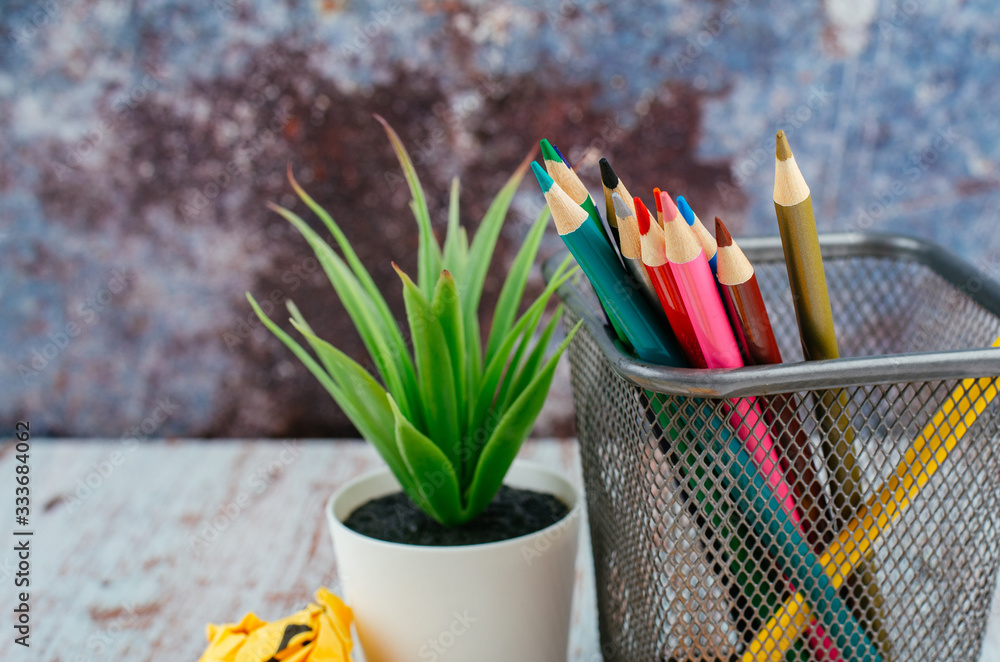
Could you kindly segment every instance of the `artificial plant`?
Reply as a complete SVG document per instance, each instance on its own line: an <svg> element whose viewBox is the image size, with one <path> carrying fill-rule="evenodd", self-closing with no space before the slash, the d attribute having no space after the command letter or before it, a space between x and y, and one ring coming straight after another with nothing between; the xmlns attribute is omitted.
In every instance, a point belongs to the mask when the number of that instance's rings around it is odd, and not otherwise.
<svg viewBox="0 0 1000 662"><path fill-rule="evenodd" d="M556 288L572 274L570 258L563 262L543 292L518 316L525 287L548 220L547 207L532 225L509 270L494 309L490 330L483 348L478 310L489 264L512 198L528 167L527 158L493 199L470 244L466 229L459 224L459 183L453 179L443 248L434 236L425 194L401 139L381 117L375 116L387 132L412 195L411 205L419 230L417 281L393 264L402 282L408 329L401 330L376 285L334 219L297 184L289 167L288 179L301 200L323 221L342 253L342 257L295 213L272 203L270 207L294 225L310 244L362 339L381 380L332 345L315 334L292 301L288 303L292 325L305 339L316 358L268 318L248 292L246 297L263 324L293 351L332 396L366 440L372 443L397 478L406 494L431 517L449 527L474 518L490 503L544 403L558 360L575 332L575 327L550 357L544 356L563 312L560 305L535 340L547 304Z"/></svg>

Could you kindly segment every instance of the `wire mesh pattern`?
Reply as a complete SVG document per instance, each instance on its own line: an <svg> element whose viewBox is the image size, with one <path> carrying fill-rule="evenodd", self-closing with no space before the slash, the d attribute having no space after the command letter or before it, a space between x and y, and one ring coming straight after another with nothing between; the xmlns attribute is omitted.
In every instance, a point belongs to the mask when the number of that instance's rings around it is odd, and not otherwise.
<svg viewBox="0 0 1000 662"><path fill-rule="evenodd" d="M701 399L648 391L619 376L585 324L570 347L572 379L592 534L603 655L609 661L780 659L837 659L825 649L832 643L842 660L974 660L978 656L1000 560L1000 455L993 378L877 384L840 391L851 428L863 499L881 498L861 515L892 512L888 520L854 521L858 509L843 504L824 452L837 429L828 407L831 391L806 391L737 399ZM825 261L841 351L846 357L987 347L1000 332L1000 320L925 264L891 256L855 256ZM754 261L757 274L785 361L801 361L797 328L783 263ZM793 520L772 491L775 476L765 472L747 442L761 436L760 417L767 423L781 462L772 468L792 490L796 512ZM855 571L826 563L824 552L845 541L844 530L859 531L867 546ZM811 613L800 631L768 627L769 618L787 613L797 594ZM574 286L596 309L597 303L585 282ZM878 589L877 595L859 579L863 566ZM905 495L906 466L918 488ZM852 636L843 611L859 626ZM809 574L825 568L822 582Z"/></svg>

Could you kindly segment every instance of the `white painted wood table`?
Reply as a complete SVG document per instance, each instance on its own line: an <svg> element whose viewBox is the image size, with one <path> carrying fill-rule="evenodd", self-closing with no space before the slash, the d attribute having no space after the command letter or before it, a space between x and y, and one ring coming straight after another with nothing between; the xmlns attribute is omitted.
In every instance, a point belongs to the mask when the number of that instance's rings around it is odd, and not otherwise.
<svg viewBox="0 0 1000 662"><path fill-rule="evenodd" d="M237 621L249 610L268 620L300 609L321 584L339 592L333 551L322 508L330 493L349 479L381 464L369 445L356 441L178 441L131 443L85 440L32 440L31 446L31 648L15 645L11 621L16 562L9 525L0 568L0 611L5 614L0 632L0 661L26 660L52 662L196 660L206 645L205 623ZM599 662L593 577L589 540L584 538L579 555L569 662ZM520 456L560 469L578 483L581 477L575 440L541 440L527 443ZM13 505L14 445L6 443L0 449L0 503ZM981 662L1000 662L1000 605L995 604ZM13 512L3 519L12 525Z"/></svg>

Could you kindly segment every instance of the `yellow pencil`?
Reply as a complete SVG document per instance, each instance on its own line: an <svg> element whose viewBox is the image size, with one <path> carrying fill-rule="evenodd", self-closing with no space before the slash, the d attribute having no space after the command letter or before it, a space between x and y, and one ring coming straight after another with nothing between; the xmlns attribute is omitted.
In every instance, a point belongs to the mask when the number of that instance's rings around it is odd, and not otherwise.
<svg viewBox="0 0 1000 662"><path fill-rule="evenodd" d="M934 415L898 465L894 474L876 493L820 558L819 562L836 589L868 558L879 536L895 523L944 462L950 453L986 408L997 396L999 379L987 377L976 379L964 379ZM769 620L742 657L742 662L780 662L809 620L810 608L800 593L796 593ZM1000 337L992 345L1000 348Z"/></svg>

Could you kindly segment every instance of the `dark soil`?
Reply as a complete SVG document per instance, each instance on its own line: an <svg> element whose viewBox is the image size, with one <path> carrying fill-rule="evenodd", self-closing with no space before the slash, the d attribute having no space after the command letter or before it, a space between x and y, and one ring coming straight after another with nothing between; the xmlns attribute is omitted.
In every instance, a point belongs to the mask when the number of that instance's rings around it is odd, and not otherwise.
<svg viewBox="0 0 1000 662"><path fill-rule="evenodd" d="M414 505L403 492L395 493L367 502L351 513L344 523L347 527L360 534L388 542L428 546L451 546L481 544L506 540L536 532L557 522L567 514L568 507L553 495L502 486L496 496L483 513L469 523L454 527L444 527Z"/></svg>

